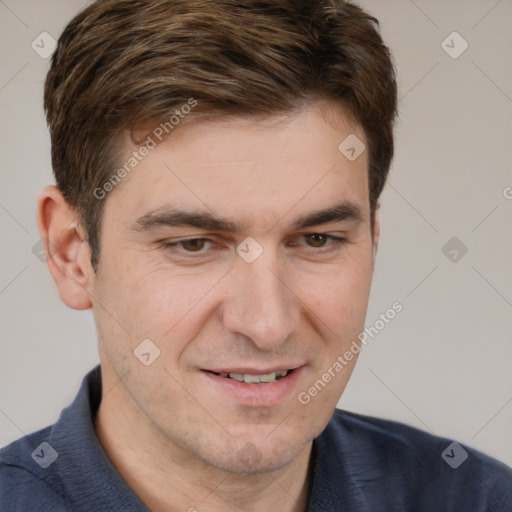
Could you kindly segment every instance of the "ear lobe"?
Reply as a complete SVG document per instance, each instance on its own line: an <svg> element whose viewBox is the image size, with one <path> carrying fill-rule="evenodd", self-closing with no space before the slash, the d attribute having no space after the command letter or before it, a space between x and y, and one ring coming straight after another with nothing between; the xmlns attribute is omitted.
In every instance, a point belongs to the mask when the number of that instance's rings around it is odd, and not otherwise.
<svg viewBox="0 0 512 512"><path fill-rule="evenodd" d="M47 186L39 193L37 204L37 223L44 246L49 270L57 286L60 297L65 304L74 309L82 310L92 308L92 303L89 291L93 277L93 270L90 264L90 250L82 229L78 222L77 216L74 210L65 199L61 192L54 186Z"/></svg>

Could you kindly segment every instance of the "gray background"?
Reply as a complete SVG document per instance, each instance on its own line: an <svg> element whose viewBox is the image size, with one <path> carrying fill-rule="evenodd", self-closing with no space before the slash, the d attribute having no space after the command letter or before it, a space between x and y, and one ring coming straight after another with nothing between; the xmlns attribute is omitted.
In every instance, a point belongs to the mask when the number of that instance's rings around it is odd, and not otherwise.
<svg viewBox="0 0 512 512"><path fill-rule="evenodd" d="M511 199L511 151L512 71L511 0L460 0L454 1L366 0L359 3L380 19L382 34L394 55L399 75L400 117L396 132L396 155L388 184L382 198L382 235L367 321L370 326L397 300L404 309L367 344L339 406L354 411L398 420L474 446L512 465L511 313ZM61 409L73 399L83 375L98 361L92 313L74 311L62 304L46 267L31 251L39 239L35 218L35 204L38 190L53 182L50 165L49 139L42 111L42 88L49 61L32 50L31 44L44 30L57 39L65 24L85 3L71 0L0 0L1 70L0 74L1 142L1 189L0 204L1 250L0 296L1 308L0 367L0 446L55 421ZM456 30L470 46L455 60L442 48L443 41ZM452 53L462 50L461 40L450 36L444 46ZM442 248L453 236L458 238L459 247ZM462 257L461 243L469 250Z"/></svg>

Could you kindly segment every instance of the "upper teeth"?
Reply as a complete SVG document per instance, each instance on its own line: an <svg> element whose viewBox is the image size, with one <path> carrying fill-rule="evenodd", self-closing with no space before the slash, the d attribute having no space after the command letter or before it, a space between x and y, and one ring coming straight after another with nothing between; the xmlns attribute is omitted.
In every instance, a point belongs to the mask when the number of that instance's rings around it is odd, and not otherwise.
<svg viewBox="0 0 512 512"><path fill-rule="evenodd" d="M285 370L259 375L246 374L234 373L220 373L220 376L224 377L228 377L236 380L241 382L250 383L260 383L262 382L267 383L272 382L287 375L289 372L289 370Z"/></svg>

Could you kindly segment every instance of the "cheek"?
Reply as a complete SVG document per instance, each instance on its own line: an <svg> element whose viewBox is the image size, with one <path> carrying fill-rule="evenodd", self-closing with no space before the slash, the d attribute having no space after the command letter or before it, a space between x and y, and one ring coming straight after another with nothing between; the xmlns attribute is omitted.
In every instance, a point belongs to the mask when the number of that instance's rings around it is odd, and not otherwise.
<svg viewBox="0 0 512 512"><path fill-rule="evenodd" d="M336 332L343 332L347 329L360 327L365 318L372 276L370 258L362 259L355 258L335 266L328 272L312 275L302 274L296 282L300 290L298 294L312 311L329 327Z"/></svg>
<svg viewBox="0 0 512 512"><path fill-rule="evenodd" d="M147 261L151 259L148 255L135 253L129 258L112 258L109 267L105 266L98 301L108 309L110 315L102 315L102 321L116 331L118 338L123 338L132 350L144 338L150 338L163 352L179 354L184 348L188 341L194 338L200 329L205 316L211 313L210 301L206 300L208 294L215 295L212 291L224 275L219 271L205 272L197 275L179 273L170 265L165 263L149 267Z"/></svg>

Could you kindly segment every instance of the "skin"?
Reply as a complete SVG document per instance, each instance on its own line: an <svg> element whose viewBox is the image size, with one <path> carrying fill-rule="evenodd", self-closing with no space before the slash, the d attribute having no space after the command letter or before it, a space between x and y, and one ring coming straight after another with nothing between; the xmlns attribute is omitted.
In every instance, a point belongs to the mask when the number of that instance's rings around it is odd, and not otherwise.
<svg viewBox="0 0 512 512"><path fill-rule="evenodd" d="M337 148L351 132L366 143L363 131L337 103L318 101L287 117L264 119L195 119L180 126L154 150L105 198L97 274L91 269L89 248L74 212L55 187L46 187L39 196L37 218L42 237L52 240L54 249L48 264L63 301L74 309L93 309L97 329L104 393L95 424L98 437L112 463L150 510L251 511L305 511L312 440L325 428L354 368L356 357L305 406L297 400L300 392L307 391L351 344L364 327L379 231L378 217L370 219L366 151L352 163ZM302 366L290 391L270 406L242 403L210 379L204 370L219 368L266 368L283 365ZM245 225L236 233L182 226L163 226L134 229L137 219L160 208L207 212ZM342 202L349 203L359 209L360 219L348 219L297 229L293 224L297 218ZM149 337L161 353L148 367L141 363L132 351ZM235 250L250 235L264 251L253 263L246 263ZM210 239L172 246L165 245L188 237ZM328 237L305 236L317 233L342 237L347 241L338 244ZM137 149L126 136L126 155Z"/></svg>

